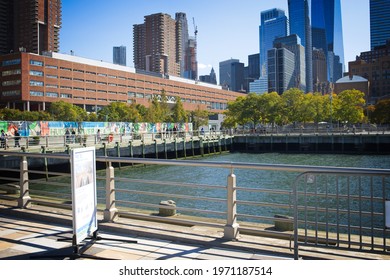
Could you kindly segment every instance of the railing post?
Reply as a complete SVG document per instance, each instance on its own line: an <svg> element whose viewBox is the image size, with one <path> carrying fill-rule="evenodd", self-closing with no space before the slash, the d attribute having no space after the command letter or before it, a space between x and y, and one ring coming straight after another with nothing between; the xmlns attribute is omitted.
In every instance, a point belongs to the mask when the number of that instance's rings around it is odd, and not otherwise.
<svg viewBox="0 0 390 280"><path fill-rule="evenodd" d="M239 225L237 222L237 209L236 186L236 177L232 170L230 174L228 175L227 184L227 224L225 225L224 232L224 239L233 240L239 239L238 238L238 233Z"/></svg>
<svg viewBox="0 0 390 280"><path fill-rule="evenodd" d="M28 166L27 157L23 156L22 158L21 156L20 167L20 195L17 201L18 201L18 207L23 208L29 208L31 205L30 200L31 202L31 198L29 194L29 189L28 170Z"/></svg>
<svg viewBox="0 0 390 280"><path fill-rule="evenodd" d="M107 165L106 170L106 208L104 211L104 221L109 222L114 222L118 218L117 214L118 210L116 209L115 200L115 186L114 173L114 169L110 161Z"/></svg>

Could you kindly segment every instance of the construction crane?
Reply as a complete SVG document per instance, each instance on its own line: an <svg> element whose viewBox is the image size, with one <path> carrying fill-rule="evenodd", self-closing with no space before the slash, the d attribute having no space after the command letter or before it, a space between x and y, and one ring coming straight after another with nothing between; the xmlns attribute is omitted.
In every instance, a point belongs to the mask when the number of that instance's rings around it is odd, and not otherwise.
<svg viewBox="0 0 390 280"><path fill-rule="evenodd" d="M196 41L198 30L197 29L197 25L196 27L194 16L193 18L193 22L194 30L195 39Z"/></svg>

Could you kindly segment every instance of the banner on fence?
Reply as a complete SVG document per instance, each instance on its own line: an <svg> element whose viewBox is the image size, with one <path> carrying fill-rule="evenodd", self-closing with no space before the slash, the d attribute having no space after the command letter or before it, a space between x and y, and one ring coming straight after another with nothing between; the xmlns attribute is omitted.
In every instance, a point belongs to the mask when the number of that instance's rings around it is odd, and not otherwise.
<svg viewBox="0 0 390 280"><path fill-rule="evenodd" d="M76 245L80 244L83 240L94 233L97 229L97 204L96 181L95 147L89 147L85 148L73 149L71 155L71 165L72 199L73 221L73 232L75 239Z"/></svg>

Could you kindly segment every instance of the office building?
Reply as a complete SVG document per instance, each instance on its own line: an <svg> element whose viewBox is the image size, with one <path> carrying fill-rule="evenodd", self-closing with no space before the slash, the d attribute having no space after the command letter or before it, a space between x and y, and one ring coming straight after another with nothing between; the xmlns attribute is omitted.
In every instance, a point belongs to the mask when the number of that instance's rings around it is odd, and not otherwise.
<svg viewBox="0 0 390 280"><path fill-rule="evenodd" d="M124 46L116 46L118 47L113 47L113 63L116 64L124 66L126 66L126 47Z"/></svg>
<svg viewBox="0 0 390 280"><path fill-rule="evenodd" d="M182 48L180 34L180 24L177 24L176 20L172 19L170 15L162 13L155 14L144 16L144 24L135 24L133 27L133 45L134 65L136 69L158 73L165 75L172 75L180 77L180 72Z"/></svg>
<svg viewBox="0 0 390 280"><path fill-rule="evenodd" d="M234 100L242 94L236 92L223 90L220 86L188 80L180 77L170 76L148 72L148 74L140 73L134 68L57 53L47 53L40 55L22 52L0 56L0 107L5 107L29 111L40 110L46 110L52 102L63 101L79 106L90 112L95 112L99 109L113 102L135 103L148 106L151 99L156 96L161 98L161 92L165 90L169 103L174 103L176 97L180 97L186 110L196 110L198 106L202 109L215 113L220 113L227 108L227 103Z"/></svg>
<svg viewBox="0 0 390 280"><path fill-rule="evenodd" d="M370 0L370 30L371 50L375 50L375 47L385 45L388 39L390 39L390 0Z"/></svg>
<svg viewBox="0 0 390 280"><path fill-rule="evenodd" d="M187 16L186 18L186 13L179 12L175 14L175 18L177 25L177 34L178 32L180 42L179 43L181 47L179 50L179 56L178 60L180 61L180 72L184 78L185 76L184 72L188 69L186 64L186 60L187 52L186 54L189 38L188 27Z"/></svg>
<svg viewBox="0 0 390 280"><path fill-rule="evenodd" d="M306 71L305 76L305 92L313 92L313 82L312 59L312 38L311 31L310 8L310 0L288 0L289 20L290 34L297 34L301 41L301 45L304 47L305 51L304 57L305 61L305 67ZM301 80L301 85L303 84Z"/></svg>
<svg viewBox="0 0 390 280"><path fill-rule="evenodd" d="M326 55L327 67L327 80L332 83L343 77L344 67L344 50L343 43L342 24L340 0L312 0L311 5L312 40L312 47L321 50L323 50Z"/></svg>
<svg viewBox="0 0 390 280"><path fill-rule="evenodd" d="M4 54L21 51L25 51L33 53L40 54L45 51L59 51L59 33L61 25L61 0L0 0L0 54Z"/></svg>
<svg viewBox="0 0 390 280"><path fill-rule="evenodd" d="M245 86L244 71L244 63L240 63L238 59L231 59L229 60L223 61L219 63L220 84L223 88L231 91L242 92L246 92Z"/></svg>
<svg viewBox="0 0 390 280"><path fill-rule="evenodd" d="M306 65L305 56L305 48L301 44L301 40L296 33L292 35L278 38L274 40L274 47L278 49L285 48L292 52L294 55L295 66L294 67L294 77L293 86L303 91L303 92L307 92L306 77L307 69Z"/></svg>
<svg viewBox="0 0 390 280"><path fill-rule="evenodd" d="M327 71L326 58L324 53L323 50L319 50L314 48L312 51L312 55L313 61L312 60L313 78L313 92L319 92L323 94L329 94L330 92L330 88L329 86L330 84L327 79Z"/></svg>
<svg viewBox="0 0 390 280"><path fill-rule="evenodd" d="M216 75L214 69L212 68L209 75L205 75L199 76L199 80L202 82L204 82L217 85Z"/></svg>
<svg viewBox="0 0 390 280"><path fill-rule="evenodd" d="M281 95L287 90L294 87L295 81L294 68L295 70L295 57L294 53L285 48L275 48L268 50L268 92L276 92Z"/></svg>
<svg viewBox="0 0 390 280"><path fill-rule="evenodd" d="M254 81L249 83L249 93L255 93L260 94L267 93L268 91L268 77L260 77L260 78Z"/></svg>
<svg viewBox="0 0 390 280"><path fill-rule="evenodd" d="M390 88L389 84L390 78L390 40L388 40L386 44L381 46L377 46L371 51L363 52L357 57L355 61L349 62L349 76L360 76L368 80L370 84L368 96L368 103L374 103L381 99L386 98L390 98Z"/></svg>
<svg viewBox="0 0 390 280"><path fill-rule="evenodd" d="M259 28L260 38L260 77L266 77L268 68L267 65L267 51L273 48L273 42L275 38L282 37L289 35L288 20L286 16L284 11L280 9L272 9L261 12L261 24Z"/></svg>

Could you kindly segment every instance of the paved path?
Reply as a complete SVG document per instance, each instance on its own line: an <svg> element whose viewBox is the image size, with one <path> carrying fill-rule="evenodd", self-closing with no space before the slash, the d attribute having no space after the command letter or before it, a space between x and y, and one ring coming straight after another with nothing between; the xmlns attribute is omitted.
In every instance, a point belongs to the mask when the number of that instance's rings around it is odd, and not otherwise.
<svg viewBox="0 0 390 280"><path fill-rule="evenodd" d="M85 254L102 258L126 260L221 260L231 260L268 259L275 260L292 258L291 256L261 251L229 244L227 241L219 242L213 235L218 233L205 234L205 229L193 229L192 234L179 232L178 226L158 225L148 222L138 221L138 224L132 224L133 230L128 231L120 219L114 228L113 224L103 226L100 235L103 239L98 241L87 250ZM14 209L4 205L0 205L0 259L14 259L25 260L45 256L43 259L68 259L64 256L59 257L55 255L71 254L70 241L57 241L62 238L71 238L73 229L69 223L69 216L58 215L54 212L49 212L41 207L37 210L28 210ZM170 239L162 239L163 233L169 231ZM180 236L184 234L188 236L188 243ZM137 240L136 244L125 242L129 240ZM125 235L119 231L125 230L129 233ZM140 231L144 231L143 237ZM114 241L108 239L119 239ZM159 235L156 231L160 231Z"/></svg>

